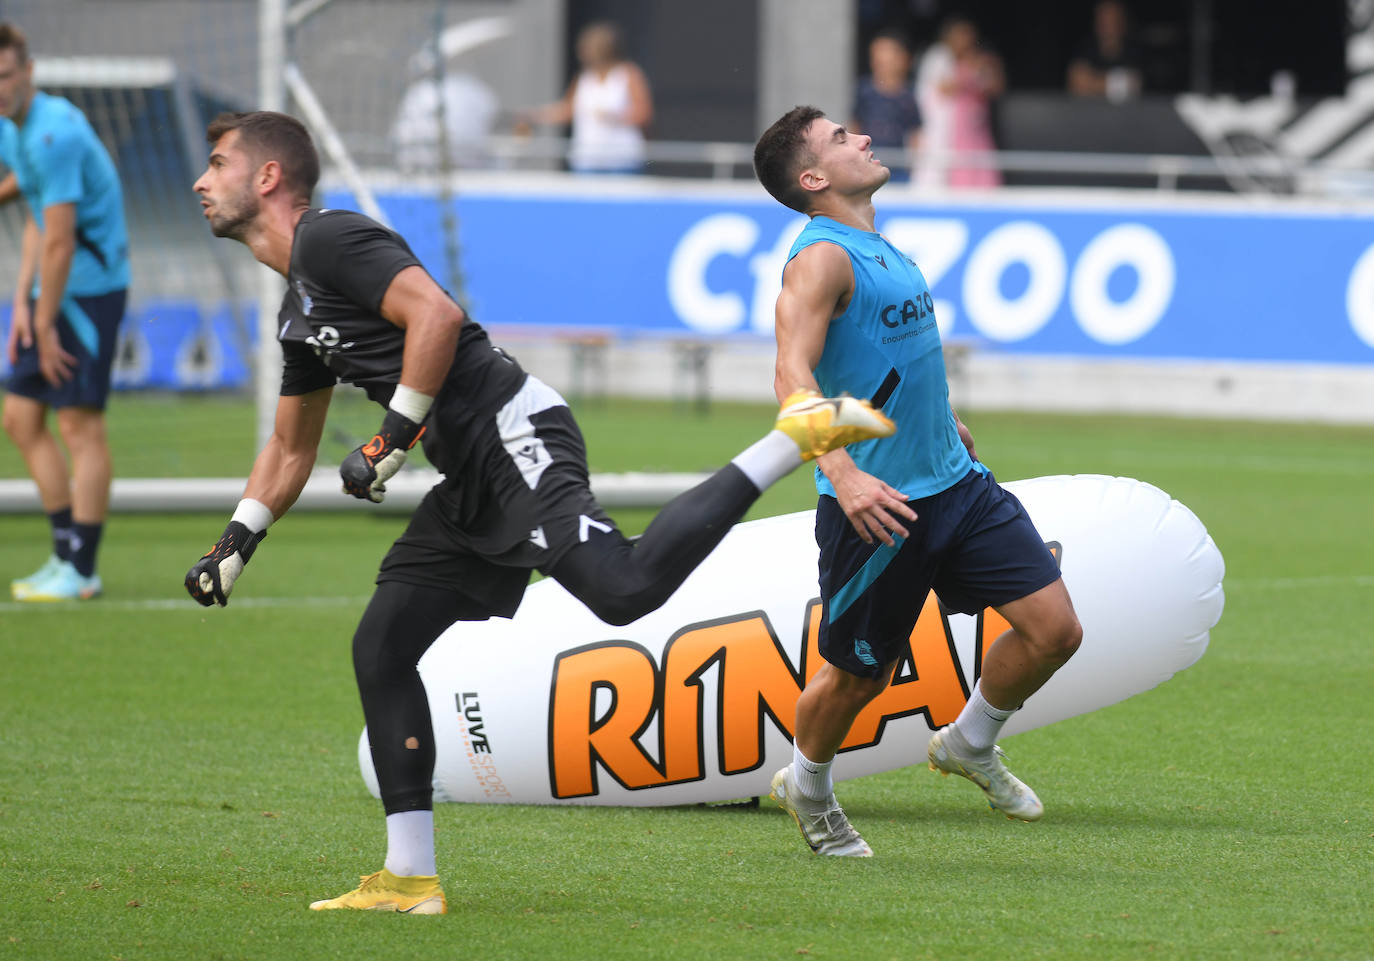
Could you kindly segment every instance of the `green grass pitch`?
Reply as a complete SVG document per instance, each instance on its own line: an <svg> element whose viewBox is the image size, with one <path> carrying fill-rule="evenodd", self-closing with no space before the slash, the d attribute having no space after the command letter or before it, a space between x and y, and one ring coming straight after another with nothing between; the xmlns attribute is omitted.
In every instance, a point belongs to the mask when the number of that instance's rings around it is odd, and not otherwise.
<svg viewBox="0 0 1374 961"><path fill-rule="evenodd" d="M1126 959L1374 959L1374 652L1369 625L1374 603L1374 429L969 412L980 455L1005 479L1078 471L1135 476L1164 488L1201 516L1227 559L1227 609L1201 662L1157 689L1110 708L1007 740L1014 767L1046 800L1046 819L1030 826L992 815L973 786L914 767L840 784L839 798L878 855L870 861L824 861L808 853L787 816L774 809L599 809L440 805L437 849L452 913L439 919L306 911L309 900L341 893L382 862L381 809L362 787L354 752L361 721L348 646L379 558L405 521L400 516L292 515L274 527L225 610L199 609L181 591L183 572L223 528L224 515L115 517L101 558L106 599L35 609L0 600L0 961L389 958ZM110 414L116 457L123 476L244 475L252 456L252 414L240 400L118 397ZM594 470L713 468L762 431L772 414L765 407L718 405L704 418L666 404L610 402L579 407ZM46 523L39 517L0 516L0 580L25 574L43 560ZM336 410L321 462L333 463L372 428L376 413L350 400ZM800 472L768 494L754 516L811 507L810 481ZM23 476L13 451L0 460L0 476ZM645 512L618 512L627 529L645 524Z"/></svg>

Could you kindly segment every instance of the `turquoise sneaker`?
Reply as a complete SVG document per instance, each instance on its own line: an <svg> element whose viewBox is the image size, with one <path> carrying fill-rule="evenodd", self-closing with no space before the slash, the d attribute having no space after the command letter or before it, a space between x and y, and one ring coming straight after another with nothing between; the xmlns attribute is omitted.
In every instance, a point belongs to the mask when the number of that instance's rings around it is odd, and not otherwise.
<svg viewBox="0 0 1374 961"><path fill-rule="evenodd" d="M29 590L22 596L16 599L26 602L55 602L77 600L88 600L99 596L103 589L100 577L94 574L89 577L85 577L79 574L70 562L59 561L58 565L48 577L30 584Z"/></svg>
<svg viewBox="0 0 1374 961"><path fill-rule="evenodd" d="M21 599L32 589L33 585L53 575L62 562L56 555L52 554L37 571L23 578L11 581L11 595L16 599Z"/></svg>

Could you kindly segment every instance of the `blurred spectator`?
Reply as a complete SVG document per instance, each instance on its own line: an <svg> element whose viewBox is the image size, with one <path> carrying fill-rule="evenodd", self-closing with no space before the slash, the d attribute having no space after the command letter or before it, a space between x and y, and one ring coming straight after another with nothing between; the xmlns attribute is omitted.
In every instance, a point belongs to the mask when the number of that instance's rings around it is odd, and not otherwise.
<svg viewBox="0 0 1374 961"><path fill-rule="evenodd" d="M922 57L915 89L923 120L917 181L925 186L990 187L1001 185L1001 173L993 166L979 163L977 157L991 155L995 150L989 118L989 101L1002 93L1006 83L1000 58L980 47L977 26L963 17L952 17L943 25L939 41L931 46Z"/></svg>
<svg viewBox="0 0 1374 961"><path fill-rule="evenodd" d="M398 165L405 172L431 172L447 167L479 167L488 164L487 141L498 114L498 101L491 89L479 79L467 73L450 73L443 77L443 102L439 96L439 85L433 76L422 77L409 84L404 93L391 131ZM441 143L439 130L447 128L447 144Z"/></svg>
<svg viewBox="0 0 1374 961"><path fill-rule="evenodd" d="M562 100L530 112L526 122L571 126L570 166L574 171L605 173L642 171L645 160L645 130L652 119L653 107L649 85L642 69L624 57L620 30L615 24L601 20L584 27L577 37L576 54L582 71L571 82Z"/></svg>
<svg viewBox="0 0 1374 961"><path fill-rule="evenodd" d="M858 81L850 126L853 132L866 134L872 138L872 147L891 168L893 181L907 181L918 144L922 120L911 83L912 58L905 36L895 31L882 31L869 44L870 74ZM901 158L886 155L901 150ZM900 159L900 166L892 165Z"/></svg>
<svg viewBox="0 0 1374 961"><path fill-rule="evenodd" d="M1131 33L1127 9L1120 0L1101 0L1094 8L1092 35L1083 39L1067 69L1067 87L1071 93L1082 96L1104 97L1113 102L1121 102L1138 95L1142 88L1142 57Z"/></svg>

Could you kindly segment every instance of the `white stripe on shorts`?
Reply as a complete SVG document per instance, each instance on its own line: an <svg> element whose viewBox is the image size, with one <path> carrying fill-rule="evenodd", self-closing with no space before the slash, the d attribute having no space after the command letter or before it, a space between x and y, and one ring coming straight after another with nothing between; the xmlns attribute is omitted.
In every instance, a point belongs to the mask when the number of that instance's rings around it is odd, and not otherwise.
<svg viewBox="0 0 1374 961"><path fill-rule="evenodd" d="M537 437L530 416L553 407L566 406L566 401L557 392L534 376L529 375L521 388L496 415L496 424L504 447L529 487L535 490L544 471L551 463L552 459L541 439Z"/></svg>

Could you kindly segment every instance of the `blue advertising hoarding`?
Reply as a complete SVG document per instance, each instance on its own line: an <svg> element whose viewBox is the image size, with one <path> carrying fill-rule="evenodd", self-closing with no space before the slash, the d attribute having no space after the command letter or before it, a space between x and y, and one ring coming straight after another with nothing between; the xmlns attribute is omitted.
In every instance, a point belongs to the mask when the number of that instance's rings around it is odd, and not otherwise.
<svg viewBox="0 0 1374 961"><path fill-rule="evenodd" d="M1251 211L1232 203L1180 207L1122 205L1118 199L1069 203L930 204L895 191L886 201L880 192L877 228L917 261L932 288L943 335L977 341L992 349L1015 354L1337 363L1374 361L1374 215L1367 211L1302 211L1277 206ZM456 204L463 264L462 295L476 319L489 325L553 325L680 335L771 335L772 312L787 251L804 220L765 197L619 197L490 193L465 195ZM379 198L386 213L435 275L448 281L438 205L419 194L391 194Z"/></svg>
<svg viewBox="0 0 1374 961"><path fill-rule="evenodd" d="M1007 191L975 201L929 200L900 187L879 192L877 227L918 263L932 288L941 334L1010 355L1352 364L1374 361L1374 212L1226 199ZM378 197L385 213L435 276L457 293L475 319L498 330L592 330L625 336L771 338L773 310L785 257L804 220L752 188L646 181L636 184L585 181L525 188L469 186L454 204L456 234L446 234L444 211L432 191L397 190ZM122 388L216 389L246 384L255 329L252 305L173 303L151 297L135 277L115 381ZM322 199L328 206L356 206L347 193L328 189ZM462 267L457 282L446 265L456 250ZM8 307L0 307L0 328L8 328ZM0 381L9 366L0 356Z"/></svg>
<svg viewBox="0 0 1374 961"><path fill-rule="evenodd" d="M112 374L112 385L115 390L172 390L201 391L239 388L251 384L252 360L257 339L252 305L208 304L176 299L137 297L137 278L131 293L131 303L121 325ZM0 335L8 337L12 307L7 303L0 307ZM0 385L8 378L10 369L7 354L0 351Z"/></svg>

